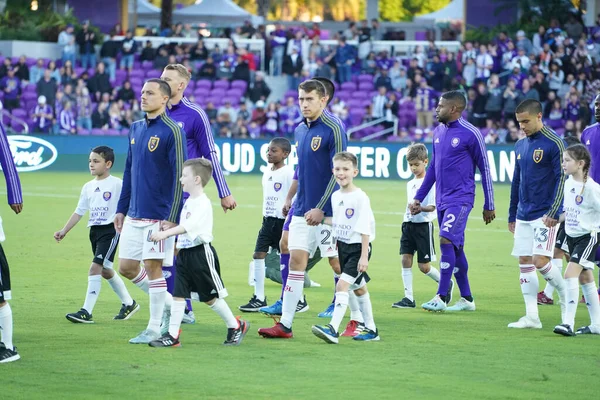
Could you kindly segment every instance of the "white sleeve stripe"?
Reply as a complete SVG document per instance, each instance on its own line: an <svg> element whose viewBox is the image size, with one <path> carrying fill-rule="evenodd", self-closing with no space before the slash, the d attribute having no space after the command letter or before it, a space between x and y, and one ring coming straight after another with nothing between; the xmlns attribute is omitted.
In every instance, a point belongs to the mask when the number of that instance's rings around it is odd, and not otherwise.
<svg viewBox="0 0 600 400"><path fill-rule="evenodd" d="M460 125L465 128L468 129L474 133L479 145L481 153L483 158L485 171L480 171L486 175L488 186L483 188L487 192L490 203L489 207L493 210L495 209L494 204L494 200L491 176L487 155L485 144L483 137L479 130L474 126L462 118L460 118L459 121ZM482 187L483 185L483 178L482 180Z"/></svg>

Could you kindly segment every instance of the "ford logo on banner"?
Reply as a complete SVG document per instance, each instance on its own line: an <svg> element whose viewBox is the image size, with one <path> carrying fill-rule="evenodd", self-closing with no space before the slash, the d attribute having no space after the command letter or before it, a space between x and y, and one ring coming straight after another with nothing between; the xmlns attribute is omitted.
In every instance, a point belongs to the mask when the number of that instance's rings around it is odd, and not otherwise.
<svg viewBox="0 0 600 400"><path fill-rule="evenodd" d="M40 170L49 166L57 160L58 153L54 145L44 140L39 138L21 135L10 135L8 138L10 149L13 156L14 162L19 172L27 172Z"/></svg>

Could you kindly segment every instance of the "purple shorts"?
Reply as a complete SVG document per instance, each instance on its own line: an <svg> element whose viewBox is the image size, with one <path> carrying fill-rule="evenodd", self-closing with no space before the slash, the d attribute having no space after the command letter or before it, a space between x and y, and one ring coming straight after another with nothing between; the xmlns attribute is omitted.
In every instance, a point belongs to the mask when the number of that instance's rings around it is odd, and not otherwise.
<svg viewBox="0 0 600 400"><path fill-rule="evenodd" d="M283 231L289 231L289 227L294 213L294 206L293 203L287 215L285 222L283 226Z"/></svg>
<svg viewBox="0 0 600 400"><path fill-rule="evenodd" d="M440 229L440 236L451 241L455 247L464 247L465 232L469 215L473 207L468 206L456 206L458 207L453 207L443 210L438 210L438 218Z"/></svg>

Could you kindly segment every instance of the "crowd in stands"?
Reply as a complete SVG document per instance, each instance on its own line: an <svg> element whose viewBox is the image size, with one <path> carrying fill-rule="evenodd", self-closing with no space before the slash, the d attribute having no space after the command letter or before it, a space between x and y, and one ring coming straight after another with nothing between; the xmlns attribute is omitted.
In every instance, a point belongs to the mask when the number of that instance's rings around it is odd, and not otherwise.
<svg viewBox="0 0 600 400"><path fill-rule="evenodd" d="M0 98L5 108L28 123L32 131L67 134L78 133L124 134L131 123L142 116L137 98L144 80L159 75L168 63L183 63L194 75L185 95L205 108L217 136L239 138L284 135L291 136L301 116L296 99L296 88L301 81L316 76L326 77L336 81L336 95L329 108L350 127L374 121L373 126L354 133L352 139L397 126L398 130L387 135L389 140L430 142L435 124L434 111L439 95L446 90L463 90L469 100L465 117L483 131L489 144L514 142L523 135L514 120L514 111L519 102L528 98L539 99L544 105L544 121L561 135L577 135L594 119L590 108L600 85L600 17L595 27L587 29L573 16L561 27L556 19L529 38L522 30L512 36L503 31L490 43L464 42L456 53L439 47L431 40L405 54L372 51L372 41L381 39L384 34L376 21L349 24L346 30L330 35L337 45L322 45L323 33L318 26L285 28L279 24L268 35L263 26L255 28L247 24L230 32L228 46L208 48L202 38L188 45L173 41L154 49L150 42L138 43L128 31L121 40L114 37L123 33L116 26L97 53L94 46L99 43L86 22L78 33L69 25L60 33L59 43L63 48L61 60L0 57ZM267 48L267 71L260 71L259 57L235 43L239 38L264 38ZM264 74L286 75L288 89L282 99L273 99ZM198 34L188 25L176 24L166 35L181 37L194 37ZM12 128L18 130L20 125L13 121Z"/></svg>

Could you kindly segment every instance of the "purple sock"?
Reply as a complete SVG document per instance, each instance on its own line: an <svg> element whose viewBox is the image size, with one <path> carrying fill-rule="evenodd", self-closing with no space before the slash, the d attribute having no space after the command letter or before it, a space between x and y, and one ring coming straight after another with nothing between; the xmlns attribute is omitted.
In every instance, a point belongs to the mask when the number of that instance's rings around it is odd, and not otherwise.
<svg viewBox="0 0 600 400"><path fill-rule="evenodd" d="M332 300L332 304L335 304L336 296L335 296L338 280L339 282L340 277L335 273L334 274L334 295Z"/></svg>
<svg viewBox="0 0 600 400"><path fill-rule="evenodd" d="M442 296L446 296L448 291L453 272L456 262L456 256L454 246L453 244L440 244L441 252L440 266L441 272L438 290L438 295Z"/></svg>
<svg viewBox="0 0 600 400"><path fill-rule="evenodd" d="M192 308L192 303L191 299L186 299L186 311L190 311L194 310Z"/></svg>
<svg viewBox="0 0 600 400"><path fill-rule="evenodd" d="M173 294L175 279L175 267L173 266L169 267L163 266L162 269L163 275L166 281L168 293Z"/></svg>
<svg viewBox="0 0 600 400"><path fill-rule="evenodd" d="M468 262L463 247L460 248L455 251L456 257L456 263L455 265L458 270L454 275L457 284L460 290L461 297L467 297L471 296L471 291L469 282L468 277Z"/></svg>
<svg viewBox="0 0 600 400"><path fill-rule="evenodd" d="M286 286L289 272L289 268L290 254L281 254L280 257L280 267L282 282L282 287L281 296L280 300L283 301L283 296L284 290Z"/></svg>

